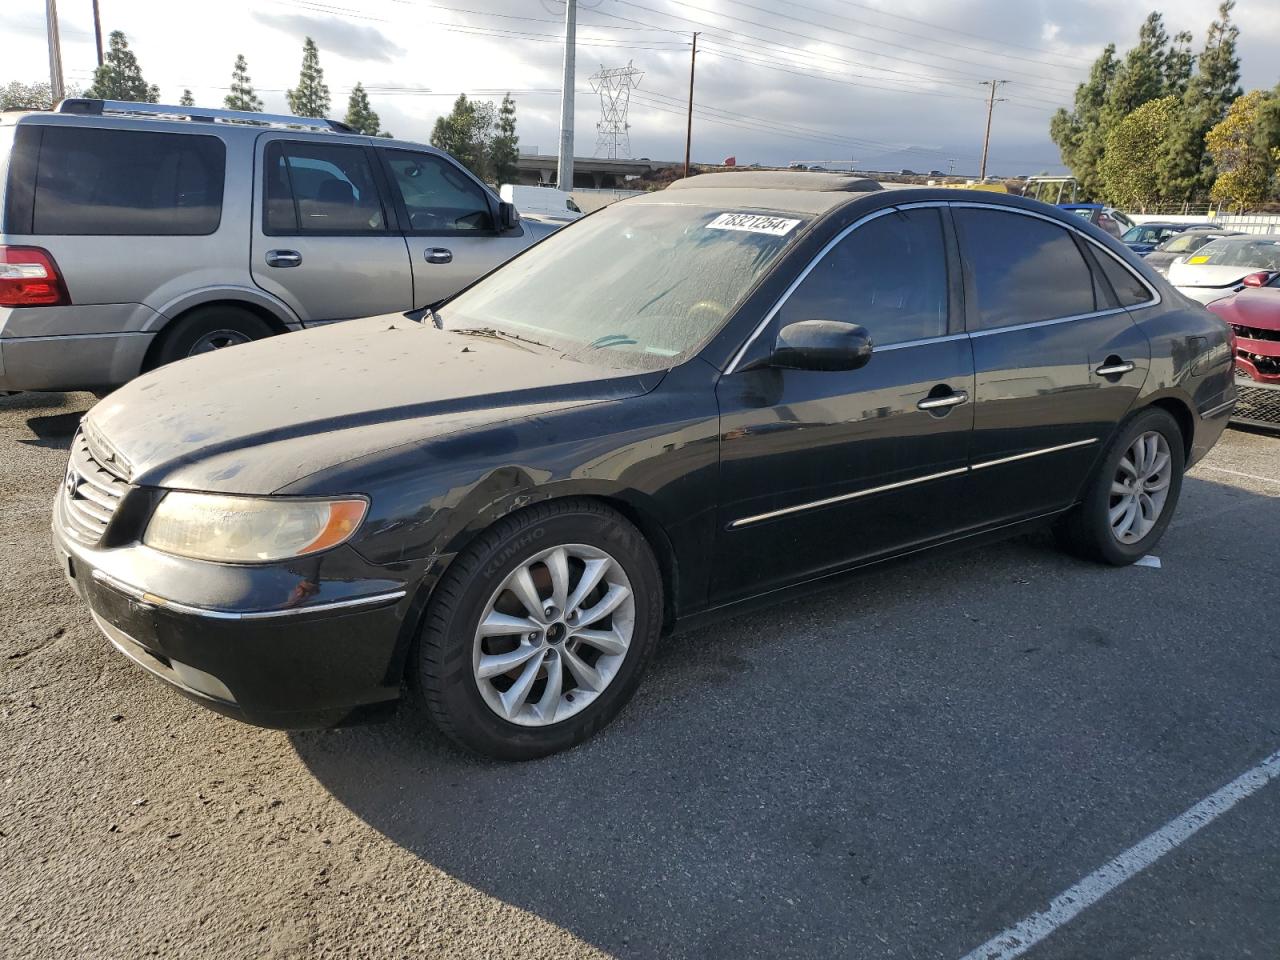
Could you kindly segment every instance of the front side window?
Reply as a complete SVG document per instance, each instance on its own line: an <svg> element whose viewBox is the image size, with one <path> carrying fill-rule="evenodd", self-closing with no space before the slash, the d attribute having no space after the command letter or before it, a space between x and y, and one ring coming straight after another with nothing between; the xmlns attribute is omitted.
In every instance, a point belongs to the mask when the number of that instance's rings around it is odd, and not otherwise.
<svg viewBox="0 0 1280 960"><path fill-rule="evenodd" d="M820 319L853 322L866 327L876 345L881 346L939 336L947 333L948 299L945 245L941 215L937 209L926 208L886 213L858 227L821 258L779 310L778 329L792 322Z"/></svg>
<svg viewBox="0 0 1280 960"><path fill-rule="evenodd" d="M175 134L64 126L44 127L35 184L32 228L35 234L117 236L159 235L172 236L211 234L217 230L221 216L225 171L225 146L219 138L205 135Z"/></svg>
<svg viewBox="0 0 1280 960"><path fill-rule="evenodd" d="M264 161L266 232L270 235L317 233L359 234L386 232L386 221L366 150L357 146L275 141L267 145Z"/></svg>
<svg viewBox="0 0 1280 960"><path fill-rule="evenodd" d="M559 230L525 252L512 266L499 269L437 310L444 329L515 336L549 346L570 357L598 365L637 369L662 369L685 359L717 332L760 277L803 230L807 218L800 214L730 210L682 204L632 202L614 204Z"/></svg>
<svg viewBox="0 0 1280 960"><path fill-rule="evenodd" d="M1097 309L1093 276L1070 234L1061 226L1033 217L990 209L957 208L953 211L961 235L962 253L971 274L975 303L969 312L979 330L1087 314Z"/></svg>
<svg viewBox="0 0 1280 960"><path fill-rule="evenodd" d="M391 170L393 183L399 191L408 215L410 231L440 232L492 230L494 226L487 195L477 184L449 161L432 155L400 150L385 150L384 154Z"/></svg>

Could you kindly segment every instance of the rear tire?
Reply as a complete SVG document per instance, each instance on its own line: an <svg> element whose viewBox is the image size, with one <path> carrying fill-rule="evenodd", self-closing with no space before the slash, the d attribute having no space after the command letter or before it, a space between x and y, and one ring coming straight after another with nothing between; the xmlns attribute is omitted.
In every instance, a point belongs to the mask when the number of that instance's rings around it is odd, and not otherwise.
<svg viewBox="0 0 1280 960"><path fill-rule="evenodd" d="M148 369L150 369L205 352L245 343L272 335L274 331L265 321L245 309L227 305L213 305L195 309L172 322L161 334L153 350Z"/></svg>
<svg viewBox="0 0 1280 960"><path fill-rule="evenodd" d="M1131 564L1151 551L1167 529L1179 499L1184 469L1184 439L1176 420L1162 408L1151 407L1138 412L1125 422L1107 449L1088 484L1081 502L1056 522L1053 532L1061 548L1077 556L1117 566Z"/></svg>
<svg viewBox="0 0 1280 960"><path fill-rule="evenodd" d="M653 653L662 624L663 588L657 561L642 534L620 514L596 500L574 499L542 503L501 520L460 553L451 563L433 593L410 670L412 696L445 735L464 748L497 760L528 760L561 751L588 739L611 721L632 696ZM557 591L565 609L556 608Z"/></svg>

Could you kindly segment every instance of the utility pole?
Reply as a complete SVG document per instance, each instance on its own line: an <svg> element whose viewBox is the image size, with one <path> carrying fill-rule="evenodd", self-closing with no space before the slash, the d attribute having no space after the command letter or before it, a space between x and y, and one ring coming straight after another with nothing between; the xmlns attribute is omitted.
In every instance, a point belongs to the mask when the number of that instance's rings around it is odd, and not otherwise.
<svg viewBox="0 0 1280 960"><path fill-rule="evenodd" d="M46 0L46 13L51 93L52 103L55 107L63 98L65 93L64 89L57 14L56 5L56 0Z"/></svg>
<svg viewBox="0 0 1280 960"><path fill-rule="evenodd" d="M100 68L104 64L104 59L99 4L99 0L93 0L92 5L94 28L97 56L97 64Z"/></svg>
<svg viewBox="0 0 1280 960"><path fill-rule="evenodd" d="M691 138L694 83L698 32L692 32L692 46L690 68L690 75L685 152L683 176L687 178L690 173Z"/></svg>
<svg viewBox="0 0 1280 960"><path fill-rule="evenodd" d="M990 86L986 125L980 169L979 181L985 180L990 136L994 103L998 102L995 94L999 86L1009 81L1003 80L980 81L979 83ZM1004 98L1000 98L999 102L1003 102Z"/></svg>
<svg viewBox="0 0 1280 960"><path fill-rule="evenodd" d="M559 153L558 157L557 186L561 191L573 190L574 132L574 92L575 74L576 12L577 0L565 0L566 9Z"/></svg>

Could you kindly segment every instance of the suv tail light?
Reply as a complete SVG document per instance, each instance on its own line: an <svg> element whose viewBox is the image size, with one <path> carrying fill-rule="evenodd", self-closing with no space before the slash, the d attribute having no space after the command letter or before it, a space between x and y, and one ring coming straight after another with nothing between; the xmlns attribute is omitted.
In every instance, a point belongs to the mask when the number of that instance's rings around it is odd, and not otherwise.
<svg viewBox="0 0 1280 960"><path fill-rule="evenodd" d="M46 251L36 247L0 245L0 307L20 307L69 305L71 301L62 277L52 256Z"/></svg>

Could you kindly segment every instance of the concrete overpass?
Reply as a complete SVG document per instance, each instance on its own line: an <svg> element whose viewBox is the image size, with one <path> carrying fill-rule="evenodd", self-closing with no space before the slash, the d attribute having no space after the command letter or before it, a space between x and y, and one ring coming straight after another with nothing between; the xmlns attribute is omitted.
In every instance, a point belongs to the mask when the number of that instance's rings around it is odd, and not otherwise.
<svg viewBox="0 0 1280 960"><path fill-rule="evenodd" d="M573 187L602 189L626 188L628 184L627 177L639 177L656 170L683 165L681 161L653 161L645 159L574 158L574 168ZM525 185L547 185L556 183L558 160L556 155L531 154L519 156L517 161L518 183Z"/></svg>

